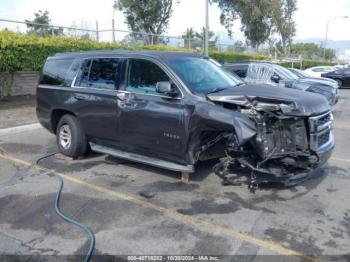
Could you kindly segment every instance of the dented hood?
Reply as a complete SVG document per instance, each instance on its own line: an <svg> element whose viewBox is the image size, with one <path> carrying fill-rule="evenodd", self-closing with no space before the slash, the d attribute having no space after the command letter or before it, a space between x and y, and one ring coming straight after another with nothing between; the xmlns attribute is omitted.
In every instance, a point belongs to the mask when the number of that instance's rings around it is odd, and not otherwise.
<svg viewBox="0 0 350 262"><path fill-rule="evenodd" d="M332 110L325 98L321 95L287 88L274 87L270 85L260 84L249 84L230 88L214 93L206 95L211 101L216 102L230 103L248 107L262 107L260 105L265 104L278 105L280 110L286 115L301 116L307 116L320 114Z"/></svg>

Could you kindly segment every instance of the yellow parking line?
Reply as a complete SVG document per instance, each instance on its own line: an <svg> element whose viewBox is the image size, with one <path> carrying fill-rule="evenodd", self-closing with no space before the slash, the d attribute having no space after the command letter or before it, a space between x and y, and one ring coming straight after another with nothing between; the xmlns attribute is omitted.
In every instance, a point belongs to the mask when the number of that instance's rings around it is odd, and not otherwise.
<svg viewBox="0 0 350 262"><path fill-rule="evenodd" d="M348 125L338 124L336 123L332 126L336 129L350 129L350 126Z"/></svg>
<svg viewBox="0 0 350 262"><path fill-rule="evenodd" d="M331 160L334 160L346 162L350 162L350 159L347 159L335 157L331 157Z"/></svg>
<svg viewBox="0 0 350 262"><path fill-rule="evenodd" d="M301 257L303 260L310 261L317 261L313 257L307 256L299 252L284 247L278 244L269 241L261 240L247 234L236 231L230 228L214 224L202 219L195 218L191 216L182 214L170 209L151 203L139 198L119 192L114 191L79 179L59 172L54 172L54 174L63 178L69 181L108 195L147 208L153 209L178 221L192 225L203 231L210 233L228 237L238 240L247 242L251 244L274 252L281 255ZM45 168L37 165L34 165L29 162L6 155L0 154L0 158L7 160L42 171L49 171Z"/></svg>

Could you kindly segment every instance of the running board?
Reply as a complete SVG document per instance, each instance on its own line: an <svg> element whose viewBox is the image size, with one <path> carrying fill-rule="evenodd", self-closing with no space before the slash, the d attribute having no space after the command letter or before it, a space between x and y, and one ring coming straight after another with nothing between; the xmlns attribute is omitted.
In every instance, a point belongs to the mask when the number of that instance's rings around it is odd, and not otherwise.
<svg viewBox="0 0 350 262"><path fill-rule="evenodd" d="M153 166L163 168L169 170L188 173L192 173L195 171L193 165L184 165L178 164L164 160L159 159L146 156L128 152L122 151L112 148L95 144L90 142L90 146L92 150L93 151L113 156L124 159L130 160L136 162Z"/></svg>

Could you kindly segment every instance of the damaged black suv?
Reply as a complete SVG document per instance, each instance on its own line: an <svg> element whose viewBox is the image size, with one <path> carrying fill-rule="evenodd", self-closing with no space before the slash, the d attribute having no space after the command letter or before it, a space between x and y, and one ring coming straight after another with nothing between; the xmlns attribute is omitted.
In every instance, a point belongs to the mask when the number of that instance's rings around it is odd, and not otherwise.
<svg viewBox="0 0 350 262"><path fill-rule="evenodd" d="M216 172L221 175L231 168L244 168L262 181L279 181L289 184L304 178L312 171L323 165L330 156L334 146L334 139L332 129L332 113L328 101L321 95L294 90L244 83L209 59L196 54L173 52L154 52L101 51L95 52L62 53L48 58L44 67L37 90L37 116L43 126L56 135L58 147L61 153L71 157L83 156L89 147L94 151L187 174L195 171L195 165L200 161L211 159L221 159L220 164L216 166Z"/></svg>

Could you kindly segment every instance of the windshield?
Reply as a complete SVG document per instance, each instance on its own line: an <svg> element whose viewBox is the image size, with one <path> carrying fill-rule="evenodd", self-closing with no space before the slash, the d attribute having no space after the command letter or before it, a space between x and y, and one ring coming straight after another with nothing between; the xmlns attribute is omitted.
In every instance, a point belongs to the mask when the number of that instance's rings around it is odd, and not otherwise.
<svg viewBox="0 0 350 262"><path fill-rule="evenodd" d="M207 94L242 84L243 82L237 77L230 73L225 71L224 69L207 59L199 57L183 57L181 58L177 58L169 59L169 65L181 79L191 90L194 93L198 93Z"/></svg>
<svg viewBox="0 0 350 262"><path fill-rule="evenodd" d="M296 80L300 78L292 72L285 68L279 65L274 65L274 67L276 71L276 73L277 73L285 80Z"/></svg>

